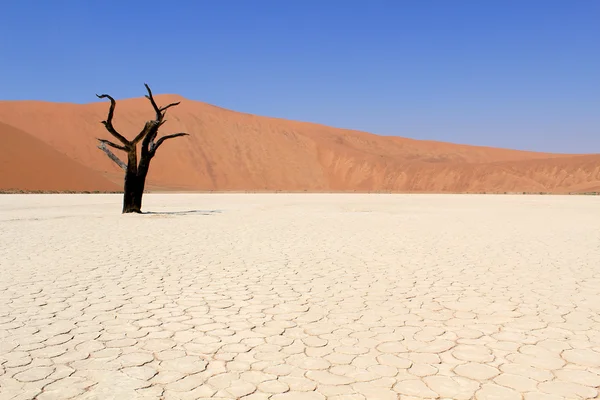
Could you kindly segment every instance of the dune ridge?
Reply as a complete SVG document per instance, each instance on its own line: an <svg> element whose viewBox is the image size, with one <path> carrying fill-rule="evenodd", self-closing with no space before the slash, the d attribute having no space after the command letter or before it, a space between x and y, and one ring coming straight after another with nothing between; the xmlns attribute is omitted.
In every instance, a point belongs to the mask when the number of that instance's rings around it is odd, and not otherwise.
<svg viewBox="0 0 600 400"><path fill-rule="evenodd" d="M148 180L149 189L236 191L253 190L282 191L494 192L537 192L560 193L596 191L600 188L600 155L553 154L464 145L377 135L305 122L298 122L237 112L174 95L155 95L159 105L181 100L181 105L170 110L162 134L185 131L191 136L165 143L152 163ZM108 186L105 181L121 187L122 171L96 147L96 137L111 139L100 122L107 117L108 102L95 102L87 104L57 103L38 101L0 101L0 121L43 143L73 162L105 179L88 178L87 186L99 191ZM153 115L152 109L145 98L117 100L114 125L126 137L133 137ZM44 185L50 190L64 187L64 172L58 169L49 175ZM17 176L12 169L3 169L1 179L17 181L21 189L31 186L28 176ZM55 167L51 162L44 162L46 171Z"/></svg>

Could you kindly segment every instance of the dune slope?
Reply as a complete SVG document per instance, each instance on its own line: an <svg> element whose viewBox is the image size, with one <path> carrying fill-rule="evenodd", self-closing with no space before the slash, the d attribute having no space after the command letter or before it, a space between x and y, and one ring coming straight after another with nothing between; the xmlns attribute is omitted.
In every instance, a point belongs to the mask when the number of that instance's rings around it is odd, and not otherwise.
<svg viewBox="0 0 600 400"><path fill-rule="evenodd" d="M362 132L240 113L171 95L158 95L158 104L181 101L181 105L170 110L162 134L184 131L192 135L166 142L153 161L148 179L150 187L183 190L264 190L311 191L479 192L531 191L556 192L587 191L600 186L600 155L564 155L528 152L381 136ZM122 173L96 146L96 137L111 138L99 122L107 117L108 102L98 102L86 104L53 103L34 101L0 101L0 120L28 132L65 155L119 183ZM153 110L145 97L118 101L114 123L121 133L131 138L141 130L145 121L153 117Z"/></svg>

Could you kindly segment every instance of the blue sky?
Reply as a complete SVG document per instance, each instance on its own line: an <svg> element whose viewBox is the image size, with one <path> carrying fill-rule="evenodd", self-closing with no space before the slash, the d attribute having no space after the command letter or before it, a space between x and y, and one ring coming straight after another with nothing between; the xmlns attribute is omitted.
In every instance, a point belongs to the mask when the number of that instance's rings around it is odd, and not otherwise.
<svg viewBox="0 0 600 400"><path fill-rule="evenodd" d="M225 0L153 1L12 0L0 2L0 99L28 99L83 103L96 101L94 93L105 92L120 98L143 96L145 81L158 93L177 93L189 98L244 112L319 123L388 135L531 150L582 153L600 153L600 1L592 0L388 0Z"/></svg>

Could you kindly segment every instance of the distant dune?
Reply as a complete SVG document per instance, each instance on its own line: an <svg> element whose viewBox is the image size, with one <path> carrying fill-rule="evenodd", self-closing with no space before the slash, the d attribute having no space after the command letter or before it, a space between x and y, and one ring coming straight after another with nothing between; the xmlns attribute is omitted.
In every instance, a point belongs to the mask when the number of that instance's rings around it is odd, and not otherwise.
<svg viewBox="0 0 600 400"><path fill-rule="evenodd" d="M53 191L115 191L120 190L120 186L106 179L102 174L74 161L38 139L21 130L0 122L0 190Z"/></svg>
<svg viewBox="0 0 600 400"><path fill-rule="evenodd" d="M528 152L381 136L319 125L240 113L171 95L155 96L160 105L181 100L182 105L169 110L162 134L184 131L192 135L165 143L152 163L148 180L149 187L170 190L233 190L444 192L547 192L558 193L600 191L600 155L569 155ZM83 190L111 190L122 185L122 172L96 146L96 137L111 138L99 122L107 117L108 102L97 102L83 105L34 101L1 101L0 106L0 121L4 122L2 131L8 131L16 144L20 134L23 144L14 145L10 156L4 150L0 155L0 181L5 188L7 182L20 188L41 187L51 190L79 187ZM152 109L145 97L118 101L114 123L119 132L130 138L140 131L146 120L153 118ZM54 154L54 162L28 154L28 143L36 140L46 145L44 152ZM44 171L44 178L40 181L33 172L28 174L6 165L25 159L31 171ZM20 129L11 131L7 125Z"/></svg>

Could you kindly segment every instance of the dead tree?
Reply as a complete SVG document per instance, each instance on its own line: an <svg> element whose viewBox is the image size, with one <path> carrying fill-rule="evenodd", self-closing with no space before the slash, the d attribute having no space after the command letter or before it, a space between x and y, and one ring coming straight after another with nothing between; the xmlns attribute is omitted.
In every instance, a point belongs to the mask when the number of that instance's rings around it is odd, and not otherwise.
<svg viewBox="0 0 600 400"><path fill-rule="evenodd" d="M110 107L106 121L101 122L112 136L117 139L119 143L115 143L104 139L97 139L100 143L98 147L114 162L125 171L124 186L123 213L141 213L142 199L150 163L159 148L166 140L187 135L187 133L176 133L163 136L156 140L159 129L167 120L164 119L167 109L177 106L179 102L172 103L162 107L156 104L149 86L145 84L148 94L144 97L148 98L156 114L155 119L146 122L144 127L138 135L132 140L128 140L115 129L112 122L116 105L115 99L108 94L96 95L100 99L106 98L110 99ZM123 151L127 154L127 163L124 162L111 151L108 147ZM141 157L138 165L138 145L141 141Z"/></svg>

